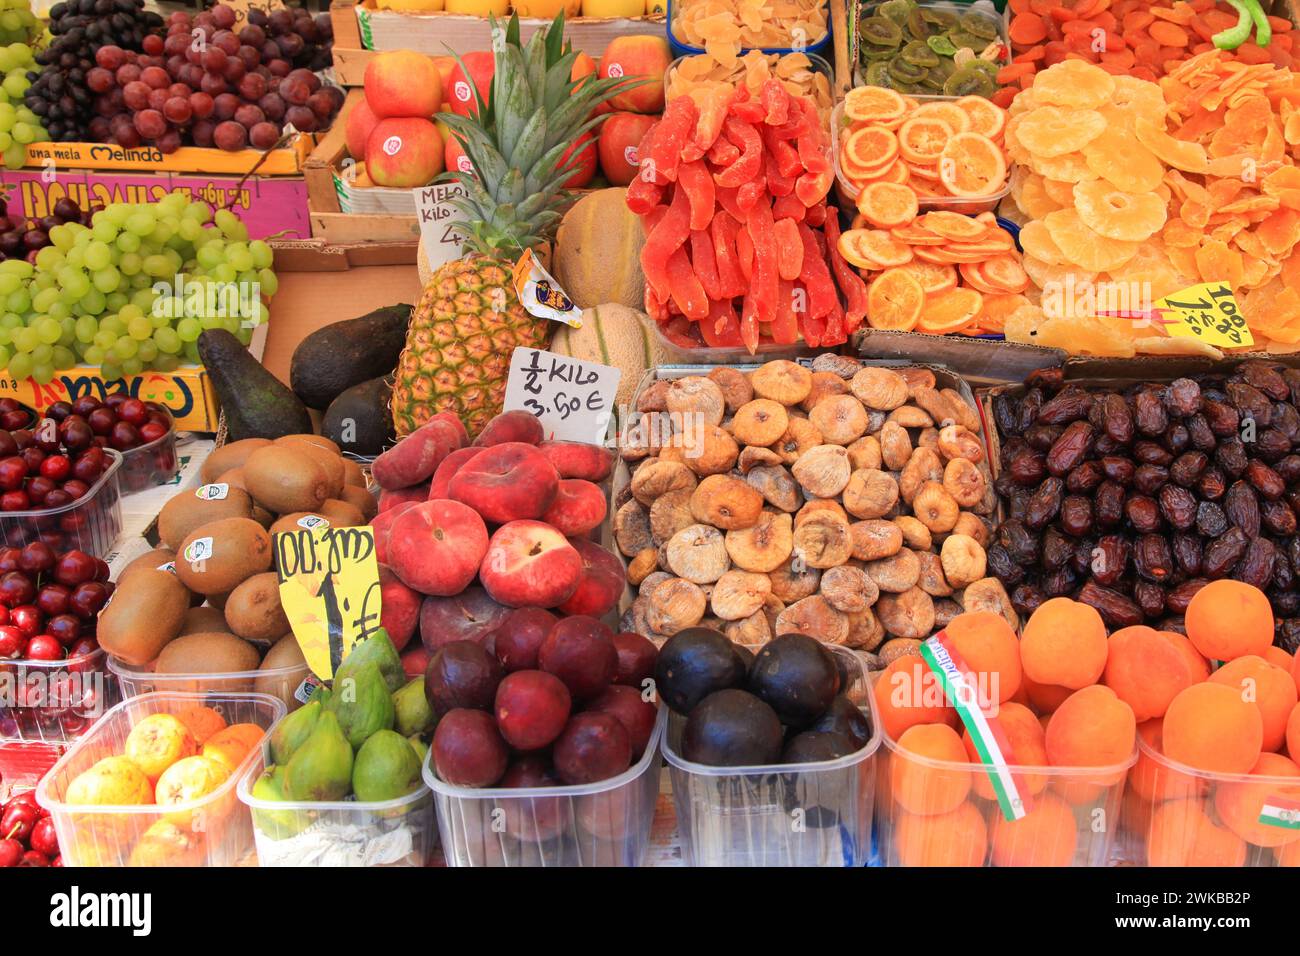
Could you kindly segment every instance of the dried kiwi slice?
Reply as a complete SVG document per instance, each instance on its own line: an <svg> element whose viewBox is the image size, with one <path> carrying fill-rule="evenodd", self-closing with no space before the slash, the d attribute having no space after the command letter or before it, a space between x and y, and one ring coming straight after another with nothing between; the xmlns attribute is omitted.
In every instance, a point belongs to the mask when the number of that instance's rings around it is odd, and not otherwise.
<svg viewBox="0 0 1300 956"><path fill-rule="evenodd" d="M996 81L997 74L1000 70L1000 66L997 62L977 57L966 64L967 67L982 71L988 75Z"/></svg>
<svg viewBox="0 0 1300 956"><path fill-rule="evenodd" d="M900 57L890 61L888 65L888 71L891 76L900 82L909 84L918 83L926 76L928 70L910 63Z"/></svg>
<svg viewBox="0 0 1300 956"><path fill-rule="evenodd" d="M914 0L887 0L874 11L875 15L886 17L901 27L905 22L907 17L916 7Z"/></svg>
<svg viewBox="0 0 1300 956"><path fill-rule="evenodd" d="M866 69L865 78L866 85L884 87L888 88L892 87L892 81L888 74L888 65L886 61L878 60L869 64Z"/></svg>
<svg viewBox="0 0 1300 956"><path fill-rule="evenodd" d="M906 32L910 38L923 40L933 32L932 27L924 20L923 11L918 9L911 12L908 17L906 23Z"/></svg>
<svg viewBox="0 0 1300 956"><path fill-rule="evenodd" d="M947 35L952 43L959 48L968 48L977 53L981 51L987 46L989 41L979 37L958 29L948 31Z"/></svg>
<svg viewBox="0 0 1300 956"><path fill-rule="evenodd" d="M942 66L936 66L927 71L926 76L922 82L924 86L934 92L938 93L942 92L945 83L947 79L953 72L951 68L945 71Z"/></svg>
<svg viewBox="0 0 1300 956"><path fill-rule="evenodd" d="M870 62L879 61L886 62L897 55L897 47L885 47L873 46L869 44L862 44L860 47L860 58L865 62Z"/></svg>
<svg viewBox="0 0 1300 956"><path fill-rule="evenodd" d="M903 42L903 33L898 24L883 16L874 16L863 19L859 24L859 32L862 39L876 46L896 48Z"/></svg>
<svg viewBox="0 0 1300 956"><path fill-rule="evenodd" d="M928 47L934 52L945 58L950 58L957 52L957 48L953 45L946 35L934 35L927 38L926 42Z"/></svg>
<svg viewBox="0 0 1300 956"><path fill-rule="evenodd" d="M939 62L939 57L923 40L912 40L905 44L900 52L900 57L917 66L928 68L937 66Z"/></svg>
<svg viewBox="0 0 1300 956"><path fill-rule="evenodd" d="M959 20L960 28L967 33L992 41L998 38L997 26L989 19L977 13L972 12L961 16Z"/></svg>
<svg viewBox="0 0 1300 956"><path fill-rule="evenodd" d="M956 96L977 95L990 98L997 88L995 80L981 69L967 65L955 71L944 83L943 91L945 95Z"/></svg>
<svg viewBox="0 0 1300 956"><path fill-rule="evenodd" d="M951 11L935 9L929 9L922 12L926 21L931 24L939 31L944 31L956 26L959 21L958 15Z"/></svg>

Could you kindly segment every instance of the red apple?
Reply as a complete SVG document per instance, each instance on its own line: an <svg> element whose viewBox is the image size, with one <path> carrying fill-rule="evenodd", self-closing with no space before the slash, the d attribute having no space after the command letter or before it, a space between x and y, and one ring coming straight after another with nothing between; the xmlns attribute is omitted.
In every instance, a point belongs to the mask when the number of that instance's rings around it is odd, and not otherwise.
<svg viewBox="0 0 1300 956"><path fill-rule="evenodd" d="M612 186L626 186L636 177L639 162L638 147L646 132L658 121L659 117L627 112L618 112L607 118L601 126L598 141L598 150L601 172Z"/></svg>
<svg viewBox="0 0 1300 956"><path fill-rule="evenodd" d="M533 606L547 608L561 604L573 594L580 582L583 564L580 554L560 532L545 523L529 520L517 520L506 523L493 534L479 570L480 581L494 601L512 607Z"/></svg>
<svg viewBox="0 0 1300 956"><path fill-rule="evenodd" d="M478 111L478 104L473 90L476 86L479 96L486 102L490 102L492 82L494 71L494 54L490 51L474 51L462 55L461 60L464 65L464 70L459 62L450 72L446 102L452 112L464 116L470 116ZM464 71L468 69L468 80Z"/></svg>
<svg viewBox="0 0 1300 956"><path fill-rule="evenodd" d="M431 120L415 117L390 117L379 121L371 131L366 144L366 169L372 181L379 186L398 188L410 188L426 185L443 170L444 148L441 137Z"/></svg>
<svg viewBox="0 0 1300 956"><path fill-rule="evenodd" d="M664 36L634 35L615 37L608 45L600 61L598 74L601 78L646 77L651 82L620 93L608 101L613 109L649 114L660 113L664 108L664 92L663 77L672 60L668 42Z"/></svg>
<svg viewBox="0 0 1300 956"><path fill-rule="evenodd" d="M363 83L366 101L376 117L431 117L440 110L442 101L442 85L439 70L431 58L423 54L407 50L396 50L377 53L366 66Z"/></svg>
<svg viewBox="0 0 1300 956"><path fill-rule="evenodd" d="M558 169L568 162L569 158L576 150L578 154L572 169L572 173L563 185L568 189L582 189L594 178L598 163L597 145L592 132L587 131L561 156Z"/></svg>
<svg viewBox="0 0 1300 956"><path fill-rule="evenodd" d="M348 152L355 160L364 161L366 157L366 145L370 134L379 120L364 98L360 98L349 109L345 125L345 139Z"/></svg>

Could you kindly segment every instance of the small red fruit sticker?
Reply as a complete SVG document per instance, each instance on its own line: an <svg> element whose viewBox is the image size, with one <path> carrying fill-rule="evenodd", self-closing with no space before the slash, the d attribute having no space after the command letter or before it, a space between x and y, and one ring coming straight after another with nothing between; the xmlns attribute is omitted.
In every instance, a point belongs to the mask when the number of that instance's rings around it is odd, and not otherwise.
<svg viewBox="0 0 1300 956"><path fill-rule="evenodd" d="M382 149L385 154L392 156L399 152L403 145L401 137L394 135L386 139L382 145Z"/></svg>
<svg viewBox="0 0 1300 956"><path fill-rule="evenodd" d="M453 86L453 94L458 101L468 103L472 96L469 84L463 80L459 80Z"/></svg>
<svg viewBox="0 0 1300 956"><path fill-rule="evenodd" d="M624 69L618 62L609 64L607 71L608 78L620 78L624 76Z"/></svg>
<svg viewBox="0 0 1300 956"><path fill-rule="evenodd" d="M624 148L624 158L628 165L634 167L638 167L639 165L637 146L630 145Z"/></svg>

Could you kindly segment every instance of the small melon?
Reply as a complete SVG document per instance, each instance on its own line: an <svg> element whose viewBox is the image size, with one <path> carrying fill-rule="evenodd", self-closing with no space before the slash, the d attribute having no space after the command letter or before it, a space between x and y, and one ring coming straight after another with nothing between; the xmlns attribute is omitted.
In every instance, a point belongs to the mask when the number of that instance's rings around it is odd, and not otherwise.
<svg viewBox="0 0 1300 956"><path fill-rule="evenodd" d="M616 303L639 309L644 302L644 277L640 264L640 252L646 238L641 220L626 207L626 188L618 187L592 191L583 196L565 213L557 233L554 252L553 275L574 303L585 309L605 303Z"/></svg>
<svg viewBox="0 0 1300 956"><path fill-rule="evenodd" d="M608 303L585 309L582 315L582 328L576 329L562 324L556 331L549 351L583 360L616 367L622 370L615 403L621 408L630 407L632 398L644 372L666 362L661 347L650 326L651 320L644 313L617 303Z"/></svg>

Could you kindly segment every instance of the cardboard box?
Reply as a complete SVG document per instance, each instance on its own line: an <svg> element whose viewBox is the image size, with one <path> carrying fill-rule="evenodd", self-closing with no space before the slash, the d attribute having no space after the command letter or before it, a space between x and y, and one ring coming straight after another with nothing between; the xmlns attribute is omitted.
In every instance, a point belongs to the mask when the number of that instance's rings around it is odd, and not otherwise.
<svg viewBox="0 0 1300 956"><path fill-rule="evenodd" d="M188 189L195 199L207 202L217 208L229 208L244 222L253 238L263 238L275 234L306 238L310 235L307 186L303 178L218 176L201 174L155 173L67 170L53 177L44 171L20 170L0 170L0 185L13 187L7 197L10 215L45 216L57 201L65 196L74 200L84 209L91 205L104 206L113 202L141 202L154 201L177 189Z"/></svg>
<svg viewBox="0 0 1300 956"><path fill-rule="evenodd" d="M39 385L31 378L20 380L0 374L0 396L15 398L41 411L56 401L73 401L82 396L91 395L101 398L111 393L122 392L167 406L177 421L178 428L197 431L215 431L219 415L219 405L209 376L204 366L190 365L182 366L172 373L146 372L138 376L107 381L100 376L98 367L85 365L56 373L55 379L47 385Z"/></svg>
<svg viewBox="0 0 1300 956"><path fill-rule="evenodd" d="M256 174L260 176L298 175L316 140L312 134L300 133L283 147L264 153L260 150L248 149L233 152L218 149L186 146L166 155L152 146L129 149L112 144L39 142L27 145L25 167L66 175L64 169L127 170L139 172L190 172L212 174L220 173L241 175Z"/></svg>
<svg viewBox="0 0 1300 956"><path fill-rule="evenodd" d="M490 49L490 24L487 18L442 12L408 13L377 9L373 0L335 0L330 9L334 33L333 57L336 80L348 86L362 86L365 67L377 51L404 49L439 55ZM594 18L578 17L566 20L565 35L575 49L598 58L614 37L633 35L666 36L666 18L660 14L638 18ZM550 23L550 19L521 18L521 39L526 42L532 33Z"/></svg>

